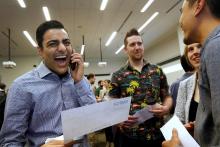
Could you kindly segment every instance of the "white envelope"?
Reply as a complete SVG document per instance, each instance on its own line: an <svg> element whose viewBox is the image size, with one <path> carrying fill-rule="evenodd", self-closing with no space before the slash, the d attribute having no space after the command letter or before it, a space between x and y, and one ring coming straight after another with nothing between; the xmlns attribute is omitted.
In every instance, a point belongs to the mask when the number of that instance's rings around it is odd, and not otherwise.
<svg viewBox="0 0 220 147"><path fill-rule="evenodd" d="M82 107L71 109L64 111L63 110L61 114L62 122L62 126L63 130L64 140L65 143L71 141L72 141L73 138L81 136L110 126L114 125L127 120L128 118L131 100L131 97L125 97L127 98L122 98L104 102L88 105Z"/></svg>

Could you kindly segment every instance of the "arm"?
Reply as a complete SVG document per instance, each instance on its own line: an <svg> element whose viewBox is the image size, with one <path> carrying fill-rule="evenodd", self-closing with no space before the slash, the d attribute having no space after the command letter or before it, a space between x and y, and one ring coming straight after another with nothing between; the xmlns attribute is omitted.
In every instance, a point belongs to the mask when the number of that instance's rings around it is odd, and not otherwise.
<svg viewBox="0 0 220 147"><path fill-rule="evenodd" d="M183 82L180 82L180 84L177 97L176 106L174 114L179 118L181 122L185 123L185 112L186 96L187 92Z"/></svg>
<svg viewBox="0 0 220 147"><path fill-rule="evenodd" d="M14 83L10 89L7 99L5 110L5 117L3 125L0 134L0 146L9 146L23 147L26 141L26 132L28 128L28 121L30 117L31 101L31 95L30 95L24 90L24 86L19 83Z"/></svg>
<svg viewBox="0 0 220 147"><path fill-rule="evenodd" d="M94 103L96 102L94 94L91 86L88 82L86 78L84 76L84 71L83 60L82 56L78 53L73 53L71 56L71 60L72 64L73 62L77 63L77 65L75 69L71 71L71 75L74 81L75 86L78 96L75 97L79 97L79 102L81 106Z"/></svg>
<svg viewBox="0 0 220 147"><path fill-rule="evenodd" d="M167 114L169 114L170 111L172 107L173 102L171 96L169 94L168 90L168 86L166 77L161 68L159 69L160 71L160 81L161 79L160 86L160 95L162 103L162 105L158 105L151 110L155 115L155 116L162 117Z"/></svg>
<svg viewBox="0 0 220 147"><path fill-rule="evenodd" d="M220 46L219 48L220 43L219 42L216 44L206 48L207 49L211 50L209 51L208 52L206 57L205 55L205 64L207 71L207 77L209 85L209 88L205 90L208 90L207 94L211 96L210 99L211 103L210 104L212 117L213 119L213 124L216 132L220 132L220 116L219 118L220 110L220 77L219 79L220 71L220 51L219 53ZM219 134L218 136L219 138L217 139L218 141L218 145L220 145L220 139ZM217 40L216 38L216 42L220 40L219 39ZM217 134L219 133L215 133Z"/></svg>
<svg viewBox="0 0 220 147"><path fill-rule="evenodd" d="M81 106L91 104L96 103L96 99L94 93L93 93L91 85L88 83L86 78L84 77L82 80L75 84L76 92L78 96L75 96L79 98L80 99L78 99Z"/></svg>

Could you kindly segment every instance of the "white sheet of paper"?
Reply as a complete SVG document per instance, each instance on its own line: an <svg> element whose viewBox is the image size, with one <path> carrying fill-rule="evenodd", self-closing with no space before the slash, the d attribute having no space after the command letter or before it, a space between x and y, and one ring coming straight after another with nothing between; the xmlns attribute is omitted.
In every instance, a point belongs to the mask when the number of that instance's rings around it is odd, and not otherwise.
<svg viewBox="0 0 220 147"><path fill-rule="evenodd" d="M82 107L71 109L64 111L62 111L61 115L62 121L63 133L64 137L64 141L67 142L71 141L73 138L81 136L110 126L117 124L124 121L128 119L129 112L131 100L131 97L125 97L127 98L122 98L104 102L88 105Z"/></svg>
<svg viewBox="0 0 220 147"><path fill-rule="evenodd" d="M149 119L153 117L154 117L153 113L152 113L148 111L152 109L152 107L153 106L149 105L143 109L140 110L136 112L133 116L139 117L138 118L138 122L134 125L136 125L140 124Z"/></svg>
<svg viewBox="0 0 220 147"><path fill-rule="evenodd" d="M172 132L173 128L177 129L178 133L178 135L183 146L184 147L200 147L200 146L193 138L188 132L181 122L180 121L179 119L175 114L164 126L160 128L161 132L162 132L164 137L166 140L170 140L172 136Z"/></svg>

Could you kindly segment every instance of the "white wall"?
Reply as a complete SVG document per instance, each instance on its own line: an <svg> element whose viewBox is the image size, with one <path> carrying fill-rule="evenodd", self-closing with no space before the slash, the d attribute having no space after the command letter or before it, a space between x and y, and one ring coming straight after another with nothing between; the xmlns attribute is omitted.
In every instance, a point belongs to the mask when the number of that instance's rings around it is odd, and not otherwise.
<svg viewBox="0 0 220 147"><path fill-rule="evenodd" d="M164 39L159 41L157 41L159 42L145 51L145 57L150 63L154 63L154 64L165 61L165 60L170 59L172 58L180 55L180 49L178 36L177 32L175 32L170 34ZM166 74L169 86L172 82L173 82L177 80L184 72L184 71L182 70L175 72L167 74ZM175 61L166 65L162 66L162 68L165 67L179 63L178 59L177 61Z"/></svg>
<svg viewBox="0 0 220 147"><path fill-rule="evenodd" d="M0 58L0 69L1 81L7 85L7 89L9 87L14 80L15 79L19 76L34 68L33 65L36 65L40 63L40 58L37 56L25 56L21 57L13 57L12 60L17 64L15 69L6 69L2 67L2 62L7 60Z"/></svg>

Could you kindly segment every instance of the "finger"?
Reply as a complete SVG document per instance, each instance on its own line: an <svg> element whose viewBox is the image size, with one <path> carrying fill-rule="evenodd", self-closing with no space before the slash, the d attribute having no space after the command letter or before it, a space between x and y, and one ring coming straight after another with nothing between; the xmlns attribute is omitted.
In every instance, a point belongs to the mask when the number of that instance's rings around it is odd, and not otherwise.
<svg viewBox="0 0 220 147"><path fill-rule="evenodd" d="M174 128L172 131L172 138L178 138L178 133L176 129Z"/></svg>
<svg viewBox="0 0 220 147"><path fill-rule="evenodd" d="M48 145L64 145L64 141L62 140L51 140L49 143L48 141Z"/></svg>

